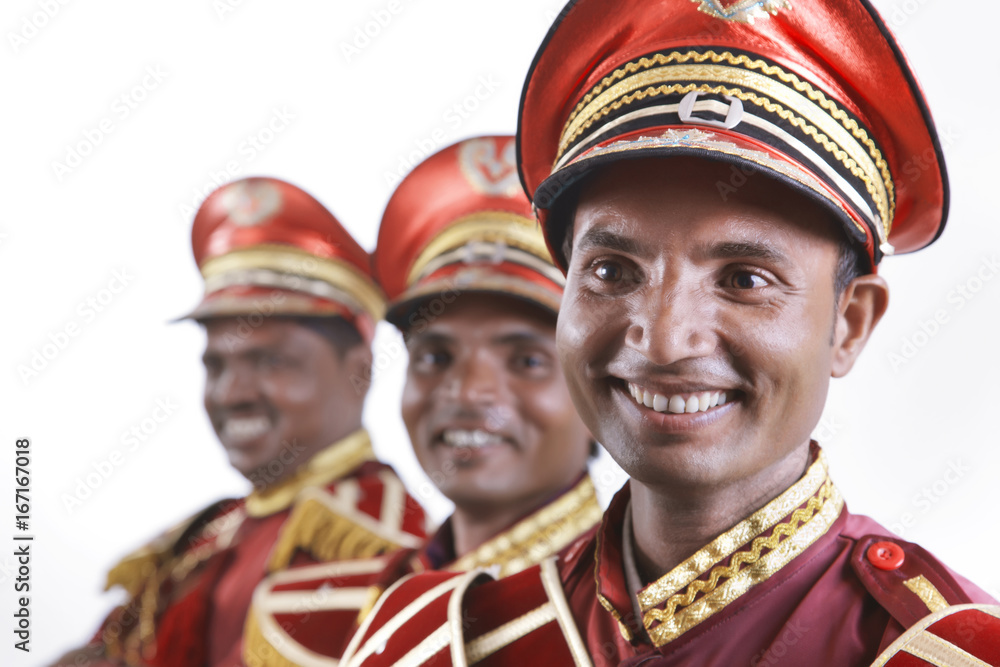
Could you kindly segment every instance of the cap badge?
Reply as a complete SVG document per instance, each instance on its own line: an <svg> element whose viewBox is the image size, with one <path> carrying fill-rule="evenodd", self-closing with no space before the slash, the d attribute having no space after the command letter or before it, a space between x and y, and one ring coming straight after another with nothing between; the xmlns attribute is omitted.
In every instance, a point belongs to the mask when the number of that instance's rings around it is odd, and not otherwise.
<svg viewBox="0 0 1000 667"><path fill-rule="evenodd" d="M726 2L726 0L691 0L699 5L699 10L720 19L740 23L753 24L756 19L767 19L771 15L777 14L781 9L792 9L789 0L740 0L736 2Z"/></svg>
<svg viewBox="0 0 1000 667"><path fill-rule="evenodd" d="M701 93L697 89L685 94L679 105L678 113L681 121L688 124L698 124L727 129L731 129L740 123L745 113L741 99L728 95L724 96L730 102L725 121L717 121L709 119L704 119L693 116L695 102Z"/></svg>
<svg viewBox="0 0 1000 667"><path fill-rule="evenodd" d="M229 219L238 226L245 227L258 225L269 219L282 208L282 197L280 191L272 184L265 181L250 182L242 181L225 190L222 194L222 201L229 215Z"/></svg>
<svg viewBox="0 0 1000 667"><path fill-rule="evenodd" d="M513 197L517 195L521 188L516 166L516 147L514 142L508 142L501 152L498 147L498 142L491 139L479 139L465 142L460 146L458 158L462 171L471 185L478 191L491 196Z"/></svg>
<svg viewBox="0 0 1000 667"><path fill-rule="evenodd" d="M465 245L462 252L463 256L462 259L463 263L468 264L488 263L495 265L501 264L504 260L506 256L507 244L501 240L491 242L489 241L474 241Z"/></svg>

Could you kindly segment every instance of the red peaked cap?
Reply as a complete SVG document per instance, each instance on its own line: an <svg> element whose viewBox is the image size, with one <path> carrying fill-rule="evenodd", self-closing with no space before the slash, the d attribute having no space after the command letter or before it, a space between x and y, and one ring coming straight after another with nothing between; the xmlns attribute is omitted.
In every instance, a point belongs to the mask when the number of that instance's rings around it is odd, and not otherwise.
<svg viewBox="0 0 1000 667"><path fill-rule="evenodd" d="M486 136L461 141L436 153L414 168L400 183L388 203L381 222L374 261L376 274L390 301L386 319L405 331L428 319L428 313L421 315L417 310L424 304L431 316L438 315L459 293L482 292L515 296L557 313L564 283L563 276L554 265L517 177L514 136Z"/></svg>
<svg viewBox="0 0 1000 667"><path fill-rule="evenodd" d="M656 156L692 155L762 172L821 201L843 222L850 238L863 245L874 267L885 253L915 251L933 242L943 230L948 208L947 177L936 130L921 91L893 36L867 0L574 0L563 9L536 55L522 91L518 133L518 163L522 184L531 197L556 262L566 268L561 252L567 221L559 206L565 193L591 169L619 160Z"/></svg>
<svg viewBox="0 0 1000 667"><path fill-rule="evenodd" d="M370 343L375 324L384 312L384 296L372 278L370 258L329 210L314 198L296 186L275 178L252 177L226 184L211 193L198 210L192 227L192 246L195 259L205 279L205 296L197 308L185 317L200 320L216 317L255 316L341 316L352 322Z"/></svg>

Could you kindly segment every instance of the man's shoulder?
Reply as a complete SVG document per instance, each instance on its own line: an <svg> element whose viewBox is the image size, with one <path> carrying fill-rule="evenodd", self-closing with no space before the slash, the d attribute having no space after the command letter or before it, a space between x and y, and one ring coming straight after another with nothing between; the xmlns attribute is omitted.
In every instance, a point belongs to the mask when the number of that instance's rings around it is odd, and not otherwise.
<svg viewBox="0 0 1000 667"><path fill-rule="evenodd" d="M389 563L387 554L416 548L424 541L426 520L423 510L407 492L391 467L371 460L349 474L323 485L306 487L297 495L270 553L267 576L255 589L244 635L243 658L247 665L300 664L304 656L338 658L359 617L373 602L372 587Z"/></svg>
<svg viewBox="0 0 1000 667"><path fill-rule="evenodd" d="M386 591L353 638L344 657L344 665L391 665L407 657L414 665L431 664L510 664L526 655L539 662L553 665L590 665L584 643L578 632L563 591L557 562L554 557L496 582L488 572L480 570L463 573L436 571L407 576Z"/></svg>
<svg viewBox="0 0 1000 667"><path fill-rule="evenodd" d="M426 537L427 518L422 508L409 494L391 467L378 463L367 463L352 474L323 486L307 487L297 495L270 556L269 571L280 570L296 562L297 554L304 553L309 561L323 562L372 557L402 548L418 548Z"/></svg>
<svg viewBox="0 0 1000 667"><path fill-rule="evenodd" d="M990 595L954 571L920 545L904 540L868 517L852 514L840 535L854 542L850 557L851 568L870 596L891 615L902 630L879 656L874 665L912 664L914 656L925 659L936 656L938 661L931 664L992 664L1000 655L1000 607ZM969 656L988 662L969 660Z"/></svg>
<svg viewBox="0 0 1000 667"><path fill-rule="evenodd" d="M185 559L190 561L200 555L215 551L227 544L245 517L242 499L222 499L211 504L174 525L138 549L126 555L108 572L106 589L118 586L123 587L133 596L145 588L147 582L162 569Z"/></svg>
<svg viewBox="0 0 1000 667"><path fill-rule="evenodd" d="M998 604L991 596L967 579L956 573L938 558L918 544L904 540L868 517L850 514L841 535L853 542L851 565L854 572L871 595L904 627L908 627L931 612L938 611L941 606L975 603Z"/></svg>

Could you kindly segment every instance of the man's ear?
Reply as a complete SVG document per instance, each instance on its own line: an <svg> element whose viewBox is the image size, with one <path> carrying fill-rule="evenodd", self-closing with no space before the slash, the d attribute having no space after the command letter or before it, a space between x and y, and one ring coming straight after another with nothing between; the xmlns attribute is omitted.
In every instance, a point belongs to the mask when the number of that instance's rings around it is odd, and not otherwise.
<svg viewBox="0 0 1000 667"><path fill-rule="evenodd" d="M834 333L831 376L836 378L845 376L851 369L870 338L872 332L888 308L889 292L887 282L880 276L873 273L855 278L844 290L838 304Z"/></svg>

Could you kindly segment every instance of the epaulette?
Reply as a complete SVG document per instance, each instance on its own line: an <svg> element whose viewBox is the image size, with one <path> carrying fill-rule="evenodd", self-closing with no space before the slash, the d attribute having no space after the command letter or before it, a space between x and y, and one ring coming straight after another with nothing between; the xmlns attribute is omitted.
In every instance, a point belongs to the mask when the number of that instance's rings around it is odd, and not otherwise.
<svg viewBox="0 0 1000 667"><path fill-rule="evenodd" d="M304 551L315 561L330 561L372 557L402 548L418 548L424 540L423 513L413 511L408 505L411 501L402 483L391 470L383 470L375 477L341 480L327 488L308 488L298 496L271 552L268 568L271 573L286 568L291 564L297 551Z"/></svg>
<svg viewBox="0 0 1000 667"><path fill-rule="evenodd" d="M133 597L143 590L150 576L189 547L204 541L205 536L201 535L202 529L220 518L232 515L240 506L239 500L223 499L212 504L165 531L142 547L124 557L109 570L106 580L105 591L120 585Z"/></svg>
<svg viewBox="0 0 1000 667"><path fill-rule="evenodd" d="M244 632L243 659L247 667L292 667L296 665L327 665L335 667L348 637L356 627L359 613L369 602L371 583L386 566L387 557L380 557L300 566L269 575L255 589Z"/></svg>
<svg viewBox="0 0 1000 667"><path fill-rule="evenodd" d="M1000 666L1000 607L975 604L950 572L930 554L916 544L879 535L868 535L859 540L853 551L851 560L853 568L867 590L876 600L906 631L875 660L874 666L920 667L925 665L967 667Z"/></svg>
<svg viewBox="0 0 1000 667"><path fill-rule="evenodd" d="M106 587L123 586L128 592L131 600L113 612L99 633L106 655L112 659L123 660L128 664L148 664L158 657L157 626L164 587L178 581L182 581L199 565L228 546L245 517L244 505L240 500L227 499L218 501L167 531L142 548L126 557L109 572Z"/></svg>
<svg viewBox="0 0 1000 667"><path fill-rule="evenodd" d="M969 604L951 606L925 617L912 626L880 655L871 667L1000 667L1000 606Z"/></svg>
<svg viewBox="0 0 1000 667"><path fill-rule="evenodd" d="M852 553L851 561L853 569L867 590L886 611L904 628L909 628L929 614L940 611L951 605L972 603L971 599L943 565L918 545L880 535L867 535L859 540Z"/></svg>
<svg viewBox="0 0 1000 667"><path fill-rule="evenodd" d="M505 579L500 585L494 584L492 575L482 570L460 573L438 571L405 577L387 590L349 644L341 664L347 667L375 667L399 664L463 667L476 664L486 667L524 663L523 656L530 655L533 664L544 664L548 667L588 667L592 664L574 621L560 583L554 557Z"/></svg>

